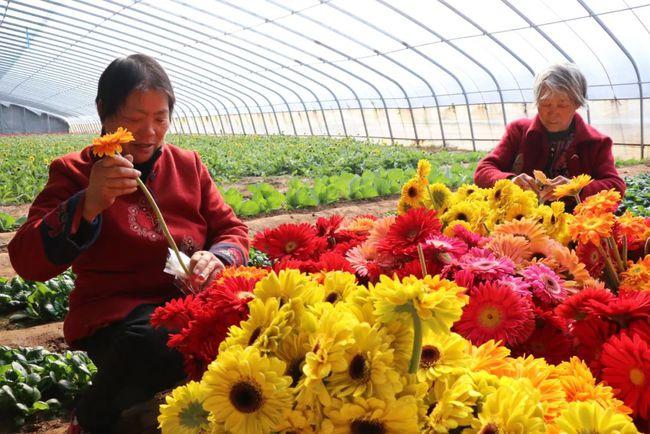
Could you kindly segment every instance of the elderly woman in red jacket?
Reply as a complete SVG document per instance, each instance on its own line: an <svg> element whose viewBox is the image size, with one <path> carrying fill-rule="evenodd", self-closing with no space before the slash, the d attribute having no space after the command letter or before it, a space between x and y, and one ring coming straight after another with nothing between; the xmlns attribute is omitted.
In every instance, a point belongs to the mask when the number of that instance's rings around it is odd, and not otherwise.
<svg viewBox="0 0 650 434"><path fill-rule="evenodd" d="M122 410L182 381L184 377L181 354L166 347L168 330L152 329L149 321L153 310L164 302L182 295L170 275L163 273L167 255L167 243L153 212L136 182L138 176L152 193L179 248L191 257L190 268L199 284L207 284L224 266L246 264L249 246L248 230L223 200L198 154L164 143L176 97L164 69L152 58L141 54L112 61L100 77L96 105L105 132L124 127L133 133L135 141L125 145L122 156L99 158L93 155L90 147L54 160L50 167L49 180L30 208L28 218L9 245L10 259L15 270L26 279L47 280L71 266L77 277L69 302L69 312L64 323L65 339L71 347L87 351L99 370L91 385L78 402L69 432L109 432Z"/></svg>
<svg viewBox="0 0 650 434"><path fill-rule="evenodd" d="M538 193L541 201L553 200L553 187L567 183L569 178L582 174L590 175L593 181L581 191L582 198L592 195L602 190L614 188L624 195L625 183L619 176L615 166L612 151L612 140L589 125L575 111L586 104L587 83L584 76L573 64L555 64L536 75L533 90L538 113L533 119L519 119L508 125L504 136L495 149L479 162L474 177L475 182L479 187L491 188L498 180L508 178L521 187ZM552 181L549 186L539 186L533 177L533 170L543 171Z"/></svg>

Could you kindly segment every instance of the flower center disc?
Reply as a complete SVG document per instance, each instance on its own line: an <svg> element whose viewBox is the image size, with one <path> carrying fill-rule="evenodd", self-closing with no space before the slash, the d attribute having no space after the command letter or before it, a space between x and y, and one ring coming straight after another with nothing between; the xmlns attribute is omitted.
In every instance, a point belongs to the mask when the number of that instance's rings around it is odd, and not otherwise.
<svg viewBox="0 0 650 434"><path fill-rule="evenodd" d="M354 420L350 426L351 430L351 434L385 434L387 431L382 422L374 420Z"/></svg>
<svg viewBox="0 0 650 434"><path fill-rule="evenodd" d="M480 322L483 327L490 328L495 328L500 324L501 320L501 314L499 310L493 307L486 307L481 313L479 317Z"/></svg>
<svg viewBox="0 0 650 434"><path fill-rule="evenodd" d="M644 372L637 368L634 368L630 370L629 376L630 380L633 384L637 386L641 386L644 385L645 381L645 376Z"/></svg>
<svg viewBox="0 0 650 434"><path fill-rule="evenodd" d="M231 403L237 410L243 413L252 413L260 409L263 403L263 397L258 385L251 380L243 380L233 385L230 392L229 397Z"/></svg>
<svg viewBox="0 0 650 434"><path fill-rule="evenodd" d="M355 380L366 380L369 376L369 370L364 356L360 354L356 354L350 363L348 372L351 378Z"/></svg>

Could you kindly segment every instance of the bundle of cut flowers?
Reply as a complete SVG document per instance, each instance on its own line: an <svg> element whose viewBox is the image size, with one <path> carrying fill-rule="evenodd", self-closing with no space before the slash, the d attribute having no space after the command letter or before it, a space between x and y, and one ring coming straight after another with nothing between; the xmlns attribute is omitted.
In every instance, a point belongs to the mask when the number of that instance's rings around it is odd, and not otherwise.
<svg viewBox="0 0 650 434"><path fill-rule="evenodd" d="M533 356L511 357L509 349L490 339L478 346L452 330L469 304L466 289L441 277L381 277L377 283L362 286L351 272L333 271L308 275L297 270L271 271L256 282L248 305L249 317L237 326L232 326L220 345L218 355L199 379L171 391L160 409L159 422L163 433L393 433L496 432L519 433L638 432L629 416L631 409L615 397L613 389L596 381L586 364L577 358L555 365ZM240 303L231 299L236 311Z"/></svg>

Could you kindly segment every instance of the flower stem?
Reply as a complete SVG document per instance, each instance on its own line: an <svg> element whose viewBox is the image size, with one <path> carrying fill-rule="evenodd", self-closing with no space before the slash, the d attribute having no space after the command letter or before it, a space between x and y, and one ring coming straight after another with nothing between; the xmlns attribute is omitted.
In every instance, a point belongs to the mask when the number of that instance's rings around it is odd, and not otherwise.
<svg viewBox="0 0 650 434"><path fill-rule="evenodd" d="M417 248L418 254L419 259L422 270L422 276L424 277L428 275L425 258L421 244L418 244Z"/></svg>
<svg viewBox="0 0 650 434"><path fill-rule="evenodd" d="M412 354L410 362L409 373L414 374L417 372L420 362L421 355L422 351L422 324L421 320L413 306L411 312L413 320L413 329L414 333Z"/></svg>
<svg viewBox="0 0 650 434"><path fill-rule="evenodd" d="M189 279L190 273L180 255L179 249L176 244L171 235L160 210L155 201L153 197L146 186L138 176L137 181L139 187L145 195L155 214L157 218L161 225L164 234L166 238L169 245L175 253L178 260L185 273L187 278Z"/></svg>
<svg viewBox="0 0 650 434"><path fill-rule="evenodd" d="M612 263L608 253L606 253L602 246L603 245L598 244L597 247L599 252L603 257L605 261L606 266L605 268L608 276L612 285L615 295L618 291L618 287L619 283L618 275Z"/></svg>
<svg viewBox="0 0 650 434"><path fill-rule="evenodd" d="M580 204L581 202L580 196L579 193L573 196L576 201L576 204Z"/></svg>
<svg viewBox="0 0 650 434"><path fill-rule="evenodd" d="M611 236L606 239L608 244L610 248L614 253L614 258L616 261L617 266L619 271L621 272L625 270L623 261L622 260L618 248L616 241Z"/></svg>
<svg viewBox="0 0 650 434"><path fill-rule="evenodd" d="M627 236L623 234L622 245L622 259L625 267L627 267L628 255L628 249Z"/></svg>

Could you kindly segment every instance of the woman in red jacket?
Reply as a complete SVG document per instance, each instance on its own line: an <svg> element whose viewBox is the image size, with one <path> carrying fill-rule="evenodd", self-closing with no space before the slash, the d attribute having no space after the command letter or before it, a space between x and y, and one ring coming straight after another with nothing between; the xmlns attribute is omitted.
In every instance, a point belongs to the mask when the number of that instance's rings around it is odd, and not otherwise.
<svg viewBox="0 0 650 434"><path fill-rule="evenodd" d="M163 272L167 255L167 243L153 212L136 182L139 176L152 193L179 248L191 257L190 269L199 285L207 284L224 266L246 264L249 246L248 230L223 200L198 154L164 143L176 99L168 75L154 59L143 55L132 55L112 62L100 76L96 104L105 133L124 127L133 133L135 141L125 145L121 156L100 158L93 155L90 147L54 160L50 167L49 180L30 208L28 218L8 247L13 268L27 280L47 280L71 266L77 277L64 325L65 339L72 348L86 350L99 369L93 383L79 400L69 432L108 432L124 409L178 383L184 378L181 354L166 347L168 331L152 328L149 319L154 309L168 300L182 295L170 275Z"/></svg>
<svg viewBox="0 0 650 434"><path fill-rule="evenodd" d="M476 185L486 188L492 187L498 180L508 178L521 187L538 193L541 201L553 200L553 187L567 183L569 178L582 174L589 174L593 180L580 194L584 198L605 189L615 188L623 195L625 191L625 183L619 176L614 163L611 139L584 122L576 112L578 108L586 104L587 83L584 76L573 64L556 64L536 75L533 90L538 113L533 119L519 119L509 124L503 137L497 147L478 164L474 177ZM550 186L540 188L533 177L533 170L543 171L552 181Z"/></svg>

